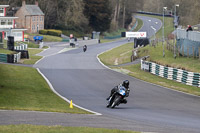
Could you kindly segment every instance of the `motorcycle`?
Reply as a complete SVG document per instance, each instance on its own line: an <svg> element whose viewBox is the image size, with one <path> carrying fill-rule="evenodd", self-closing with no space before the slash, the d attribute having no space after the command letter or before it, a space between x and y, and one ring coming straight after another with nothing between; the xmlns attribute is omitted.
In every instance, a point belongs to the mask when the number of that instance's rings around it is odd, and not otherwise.
<svg viewBox="0 0 200 133"><path fill-rule="evenodd" d="M107 104L107 108L112 107L110 108L115 108L115 106L117 106L123 101L125 96L126 96L126 88L123 86L119 86L117 91L110 97Z"/></svg>

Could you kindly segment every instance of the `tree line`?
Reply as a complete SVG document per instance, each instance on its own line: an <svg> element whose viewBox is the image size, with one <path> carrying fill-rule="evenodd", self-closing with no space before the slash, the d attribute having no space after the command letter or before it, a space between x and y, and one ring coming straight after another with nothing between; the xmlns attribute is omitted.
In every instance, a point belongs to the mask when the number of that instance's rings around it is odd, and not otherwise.
<svg viewBox="0 0 200 133"><path fill-rule="evenodd" d="M183 25L191 24L190 25L198 24L200 19L200 13L198 10L200 6L200 0L194 0L190 1L186 0L130 0L38 0L39 6L45 15L45 28L50 29L56 28L57 29L76 30L74 31L90 32L94 30L103 32L108 30L111 31L121 28L127 28L130 23L134 20L133 13L140 10L159 13L162 13L162 9L166 6L170 10L173 12L176 4L181 5L177 9L177 13L180 17L181 23ZM8 10L12 10L13 7L20 7L22 4L22 0L1 0L0 4L5 5L10 5ZM26 4L34 4L36 0L26 0Z"/></svg>

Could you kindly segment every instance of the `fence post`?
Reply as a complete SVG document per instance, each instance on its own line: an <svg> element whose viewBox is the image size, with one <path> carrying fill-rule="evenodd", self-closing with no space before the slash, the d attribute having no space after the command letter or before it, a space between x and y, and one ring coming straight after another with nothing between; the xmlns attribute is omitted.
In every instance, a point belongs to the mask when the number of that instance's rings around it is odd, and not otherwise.
<svg viewBox="0 0 200 133"><path fill-rule="evenodd" d="M184 58L184 45L182 45L182 55Z"/></svg>
<svg viewBox="0 0 200 133"><path fill-rule="evenodd" d="M195 55L194 46L192 46L193 50L193 58L195 58Z"/></svg>
<svg viewBox="0 0 200 133"><path fill-rule="evenodd" d="M187 47L187 56L189 59L189 47Z"/></svg>
<svg viewBox="0 0 200 133"><path fill-rule="evenodd" d="M178 46L178 58L180 55L180 46Z"/></svg>

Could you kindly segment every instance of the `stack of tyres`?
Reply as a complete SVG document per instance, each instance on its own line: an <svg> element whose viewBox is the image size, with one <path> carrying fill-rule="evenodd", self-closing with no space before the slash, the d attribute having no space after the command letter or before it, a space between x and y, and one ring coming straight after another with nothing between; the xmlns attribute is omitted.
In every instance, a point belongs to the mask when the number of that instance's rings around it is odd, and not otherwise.
<svg viewBox="0 0 200 133"><path fill-rule="evenodd" d="M8 36L8 39L7 44L8 50L14 51L14 37L12 36Z"/></svg>

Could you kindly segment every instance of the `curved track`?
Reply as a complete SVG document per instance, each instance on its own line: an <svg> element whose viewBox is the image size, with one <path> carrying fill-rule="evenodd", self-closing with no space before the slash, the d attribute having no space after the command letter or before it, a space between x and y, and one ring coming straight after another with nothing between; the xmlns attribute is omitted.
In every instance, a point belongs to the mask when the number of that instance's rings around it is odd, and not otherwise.
<svg viewBox="0 0 200 133"><path fill-rule="evenodd" d="M70 100L72 99L75 104L88 109L102 114L106 119L104 120L114 119L113 123L108 123L114 128L120 128L120 122L128 123L125 127L132 130L136 123L139 128L135 128L136 130L158 132L192 132L196 133L200 132L200 98L195 96L189 95L141 81L132 77L108 69L101 65L96 58L97 54L128 42L122 39L121 41L96 45L88 46L88 50L84 53L81 48L46 57L36 64L34 67L39 68L41 72L45 75L59 94ZM111 88L120 83L125 79L129 79L131 92L128 98L128 103L124 105L121 105L115 109L106 108L106 97L109 95ZM158 22L158 28L162 27L161 24L158 20L150 18L152 23ZM149 18L145 17L140 17L144 22L145 26ZM40 53L44 55L46 53ZM142 28L141 31L145 29Z"/></svg>

